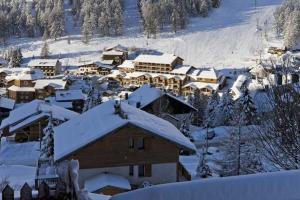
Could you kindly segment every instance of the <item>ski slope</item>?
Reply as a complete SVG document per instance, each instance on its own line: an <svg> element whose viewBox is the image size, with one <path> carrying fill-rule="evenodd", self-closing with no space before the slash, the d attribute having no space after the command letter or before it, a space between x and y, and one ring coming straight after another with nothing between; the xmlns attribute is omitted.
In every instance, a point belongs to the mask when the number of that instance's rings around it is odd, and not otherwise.
<svg viewBox="0 0 300 200"><path fill-rule="evenodd" d="M74 31L69 30L71 26L67 26L69 34L71 34L71 44L67 44L67 37L62 38L57 41L50 41L50 49L53 58L58 58L62 59L65 65L71 65L72 62L80 60L99 60L102 48L117 44L121 44L129 47L133 46L143 48L149 48L168 53L173 53L183 58L186 64L190 64L196 67L237 68L249 67L255 63L259 57L261 51L265 49L272 44L277 42L274 36L274 31L272 30L273 12L276 7L281 4L282 0L257 0L257 6L255 7L254 0L223 0L220 8L214 9L208 18L203 18L199 17L190 19L187 29L174 34L167 30L159 34L156 39L147 39L143 33L136 4L136 0L125 0L124 23L124 36L116 37L95 38L88 44L82 44L79 28L74 26ZM24 57L28 60L39 55L42 43L41 39L32 39L25 38L9 40L10 45L17 45L22 47ZM266 35L264 30L258 31L257 25L266 30ZM67 17L69 24L71 18ZM267 21L267 26L262 26Z"/></svg>

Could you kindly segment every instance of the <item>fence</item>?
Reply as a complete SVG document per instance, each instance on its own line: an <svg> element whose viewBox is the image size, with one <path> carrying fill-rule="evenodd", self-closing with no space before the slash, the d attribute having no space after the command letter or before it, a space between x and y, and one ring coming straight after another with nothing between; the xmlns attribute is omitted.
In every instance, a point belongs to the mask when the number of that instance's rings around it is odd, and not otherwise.
<svg viewBox="0 0 300 200"><path fill-rule="evenodd" d="M39 186L38 190L32 190L32 188L26 183L24 184L20 190L21 191L15 191L10 185L6 185L2 191L1 196L2 196L2 200L12 200L16 199L25 200L31 200L36 199L40 200L55 199L71 199L69 195L69 194L66 193L66 189L65 184L61 182L57 184L57 186L55 190L51 190L46 182L42 182Z"/></svg>

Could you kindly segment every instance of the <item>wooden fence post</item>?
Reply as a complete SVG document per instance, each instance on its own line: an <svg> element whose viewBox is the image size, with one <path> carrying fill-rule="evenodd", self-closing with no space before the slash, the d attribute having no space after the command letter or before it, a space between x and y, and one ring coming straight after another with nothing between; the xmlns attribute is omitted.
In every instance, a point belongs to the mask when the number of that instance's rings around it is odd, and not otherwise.
<svg viewBox="0 0 300 200"><path fill-rule="evenodd" d="M48 199L49 195L49 186L44 181L39 185L38 194L38 199L42 200L44 199Z"/></svg>
<svg viewBox="0 0 300 200"><path fill-rule="evenodd" d="M32 189L26 182L21 189L20 192L20 199L23 200L32 200Z"/></svg>
<svg viewBox="0 0 300 200"><path fill-rule="evenodd" d="M14 200L14 190L7 184L3 190L2 191L2 200Z"/></svg>

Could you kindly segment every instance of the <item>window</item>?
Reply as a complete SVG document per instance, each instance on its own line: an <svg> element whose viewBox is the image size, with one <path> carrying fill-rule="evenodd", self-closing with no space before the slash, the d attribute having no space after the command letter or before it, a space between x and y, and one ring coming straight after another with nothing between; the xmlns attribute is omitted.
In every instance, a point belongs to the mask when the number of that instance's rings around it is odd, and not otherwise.
<svg viewBox="0 0 300 200"><path fill-rule="evenodd" d="M138 168L138 173L139 177L151 177L152 175L152 165L150 164L146 164L144 165L139 165Z"/></svg>
<svg viewBox="0 0 300 200"><path fill-rule="evenodd" d="M138 173L139 177L144 177L145 175L145 165L139 165L138 168Z"/></svg>
<svg viewBox="0 0 300 200"><path fill-rule="evenodd" d="M130 165L129 168L129 176L133 176L134 174L134 165Z"/></svg>
<svg viewBox="0 0 300 200"><path fill-rule="evenodd" d="M137 142L137 147L139 150L143 150L145 148L144 143L144 138L139 138Z"/></svg>
<svg viewBox="0 0 300 200"><path fill-rule="evenodd" d="M129 138L129 148L132 149L134 148L134 139L133 138Z"/></svg>

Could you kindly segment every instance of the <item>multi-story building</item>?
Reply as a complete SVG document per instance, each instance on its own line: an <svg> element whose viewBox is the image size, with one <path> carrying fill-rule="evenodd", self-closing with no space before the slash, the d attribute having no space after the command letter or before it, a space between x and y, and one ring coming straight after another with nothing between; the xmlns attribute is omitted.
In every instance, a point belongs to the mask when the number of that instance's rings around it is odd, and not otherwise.
<svg viewBox="0 0 300 200"><path fill-rule="evenodd" d="M138 188L145 183L156 184L175 182L179 181L179 177L180 173L178 169L179 161L179 151L184 150L191 152L195 152L196 148L177 128L170 123L164 120L125 103L115 103L115 101L108 101L64 123L55 129L54 140L54 159L56 163L64 160L75 159L79 161L79 186L89 185L90 180L103 174L110 175L120 176L126 179L130 184L132 189ZM94 188L95 191L100 191L102 188ZM101 191L105 194L108 191Z"/></svg>
<svg viewBox="0 0 300 200"><path fill-rule="evenodd" d="M183 59L177 56L170 54L164 54L160 55L140 55L133 61L134 63L134 67L135 71L143 72L156 73L165 73L167 74L171 72L175 67L183 64Z"/></svg>
<svg viewBox="0 0 300 200"><path fill-rule="evenodd" d="M6 76L7 87L8 93L8 97L15 100L17 104L18 103L24 103L32 101L35 97L35 90L34 86L36 80L44 78L44 75L42 71L37 69L32 69L26 68L28 69L16 74L12 74L8 76Z"/></svg>
<svg viewBox="0 0 300 200"><path fill-rule="evenodd" d="M214 68L210 68L210 69L199 70L199 69L195 70L191 73L188 75L189 79L189 82L182 87L182 94L186 96L193 95L195 91L196 90L200 90L200 92L206 95L210 95L214 92L216 92L224 87L226 83L226 79L225 76L219 74Z"/></svg>
<svg viewBox="0 0 300 200"><path fill-rule="evenodd" d="M58 75L61 71L61 67L62 63L59 60L55 59L32 59L28 64L28 66L35 69L39 69L42 70L45 76L53 76Z"/></svg>
<svg viewBox="0 0 300 200"><path fill-rule="evenodd" d="M118 46L108 47L110 48L105 48L102 54L102 60L105 61L113 61L113 64L119 65L123 63L128 57L128 52L127 48L124 47L120 45L116 45Z"/></svg>

